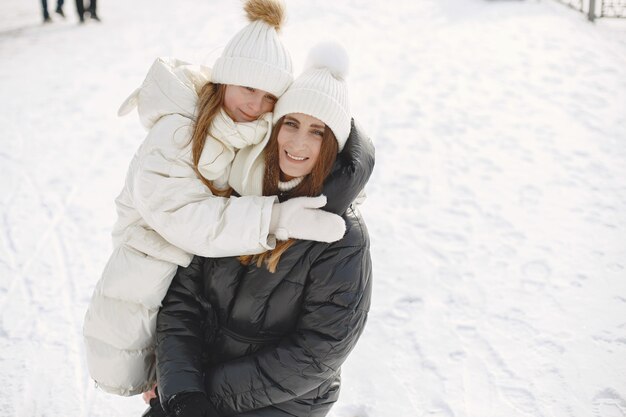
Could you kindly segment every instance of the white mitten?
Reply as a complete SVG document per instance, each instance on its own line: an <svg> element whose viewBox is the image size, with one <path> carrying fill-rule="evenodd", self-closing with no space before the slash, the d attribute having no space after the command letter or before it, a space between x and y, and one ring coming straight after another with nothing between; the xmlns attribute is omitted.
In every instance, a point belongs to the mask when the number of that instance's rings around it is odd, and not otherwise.
<svg viewBox="0 0 626 417"><path fill-rule="evenodd" d="M345 221L338 215L321 210L320 208L326 204L326 197L322 195L317 197L299 197L293 198L282 203L275 203L272 210L270 226L269 232L275 236L277 240L286 240L291 238L324 242L335 242L342 238L345 232Z"/></svg>

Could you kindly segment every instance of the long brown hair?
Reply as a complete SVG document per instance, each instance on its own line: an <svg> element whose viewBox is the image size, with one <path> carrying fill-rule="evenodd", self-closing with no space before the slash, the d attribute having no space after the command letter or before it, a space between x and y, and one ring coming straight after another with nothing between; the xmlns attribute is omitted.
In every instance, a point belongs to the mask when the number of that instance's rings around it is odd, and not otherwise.
<svg viewBox="0 0 626 417"><path fill-rule="evenodd" d="M193 131L191 139L193 164L193 167L198 177L210 190L215 195L225 197L229 197L232 192L232 188L221 189L214 186L212 182L203 177L199 171L198 166L203 149L213 121L223 106L226 87L226 85L207 82L202 88L199 93L197 108L197 117L193 127Z"/></svg>
<svg viewBox="0 0 626 417"><path fill-rule="evenodd" d="M326 125L323 136L319 156L310 174L306 175L299 185L286 193L288 198L306 196L311 197L320 195L326 178L329 175L338 153L338 143L331 129ZM265 166L263 185L263 195L270 196L279 194L278 184L280 177L279 154L277 138L285 118L281 117L273 129L268 143L264 150ZM280 258L285 251L295 243L293 239L277 242L275 249L256 255L248 255L238 257L242 264L248 265L254 261L259 268L265 263L270 272L275 272Z"/></svg>

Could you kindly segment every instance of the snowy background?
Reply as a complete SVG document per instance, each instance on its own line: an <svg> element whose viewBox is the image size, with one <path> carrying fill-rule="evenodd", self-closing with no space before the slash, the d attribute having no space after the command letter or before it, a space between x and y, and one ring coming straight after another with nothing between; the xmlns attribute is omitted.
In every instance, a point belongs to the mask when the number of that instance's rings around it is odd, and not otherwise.
<svg viewBox="0 0 626 417"><path fill-rule="evenodd" d="M375 278L374 299L368 327L344 368L343 392L332 417L493 417L626 417L626 19L587 22L584 15L552 1L421 0L288 0L289 23L282 33L299 71L309 46L331 34L347 45L353 61L350 83L354 114L377 146L377 164L363 209L371 234ZM113 200L121 189L127 165L145 134L135 116L116 118L117 106L141 82L154 57L167 55L210 65L231 36L244 24L239 1L103 0L98 9L103 22L78 26L73 1L65 5L67 19L43 26L37 0L1 0L0 9L0 416L139 416L145 407L140 397L113 397L95 389L86 369L80 328L88 300L111 249L109 236L115 217Z"/></svg>

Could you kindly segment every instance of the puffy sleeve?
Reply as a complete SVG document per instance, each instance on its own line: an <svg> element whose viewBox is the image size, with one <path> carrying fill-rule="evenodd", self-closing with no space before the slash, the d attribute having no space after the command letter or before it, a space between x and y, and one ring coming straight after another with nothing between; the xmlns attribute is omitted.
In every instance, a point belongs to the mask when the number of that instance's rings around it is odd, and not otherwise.
<svg viewBox="0 0 626 417"><path fill-rule="evenodd" d="M157 317L157 378L161 396L170 398L173 394L185 392L204 392L203 365L202 353L205 347L205 334L211 334L210 328L217 324L211 307L202 297L202 274L203 258L195 256L188 268L179 268L172 282Z"/></svg>
<svg viewBox="0 0 626 417"><path fill-rule="evenodd" d="M330 246L312 266L305 293L301 314L295 331L275 346L219 365L209 370L206 376L206 392L212 405L217 409L220 415L229 415L285 402L307 393L335 374L356 344L364 328L369 308L371 291L371 264L368 246Z"/></svg>
<svg viewBox="0 0 626 417"><path fill-rule="evenodd" d="M197 178L191 164L190 146L173 148L172 143L184 144L190 136L190 120L180 115L170 115L160 119L153 127L133 162L136 166L133 175L127 182L135 207L147 224L170 243L189 253L207 257L220 257L260 253L275 247L275 238L268 233L272 206L277 197L248 196L224 198L216 196Z"/></svg>

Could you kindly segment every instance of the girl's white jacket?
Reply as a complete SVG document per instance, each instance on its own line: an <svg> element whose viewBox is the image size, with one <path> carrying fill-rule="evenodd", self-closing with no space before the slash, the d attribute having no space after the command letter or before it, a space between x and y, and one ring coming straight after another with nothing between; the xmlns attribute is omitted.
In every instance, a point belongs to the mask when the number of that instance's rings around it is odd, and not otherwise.
<svg viewBox="0 0 626 417"><path fill-rule="evenodd" d="M199 89L210 79L210 70L205 67L192 66L175 59L160 58L153 64L143 84L120 107L120 115L129 113L136 105L141 122L149 130L149 134L136 153L129 167L124 187L116 202L118 217L113 233L114 250L96 287L84 321L87 362L91 376L103 390L120 395L134 395L148 390L155 382L155 341L156 315L178 266L188 266L194 254L209 257L218 257L260 253L275 246L275 238L268 234L272 207L276 197L249 196L226 198L214 196L193 171L190 141ZM269 137L271 113L252 123L235 123L222 112L213 124L199 163L199 171L207 178L225 186L228 180L233 159L240 148L248 148L239 159L235 176L239 182L246 183L249 175L258 175L259 150L263 148ZM260 184L259 178L255 178L250 184Z"/></svg>

